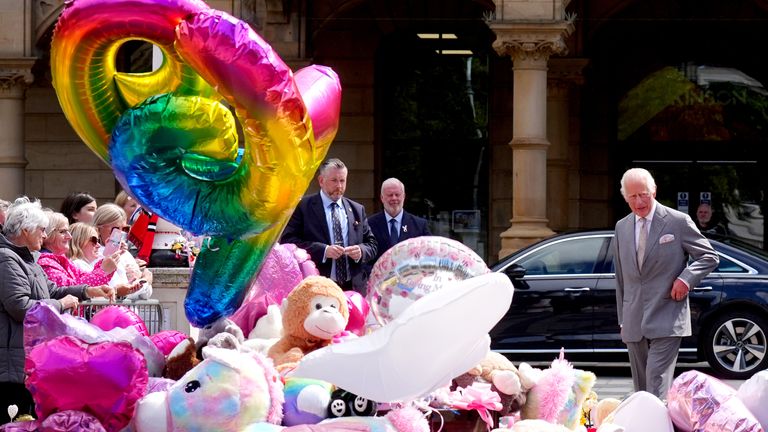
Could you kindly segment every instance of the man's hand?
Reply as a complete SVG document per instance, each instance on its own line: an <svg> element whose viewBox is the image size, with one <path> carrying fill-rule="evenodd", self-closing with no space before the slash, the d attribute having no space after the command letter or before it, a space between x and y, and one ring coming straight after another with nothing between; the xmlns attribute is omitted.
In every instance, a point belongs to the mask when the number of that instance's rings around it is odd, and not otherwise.
<svg viewBox="0 0 768 432"><path fill-rule="evenodd" d="M362 250L360 246L358 245L353 245L345 248L344 247L344 252L348 257L352 259L356 262L360 260L362 256Z"/></svg>
<svg viewBox="0 0 768 432"><path fill-rule="evenodd" d="M680 279L676 279L673 284L671 292L671 298L676 301L681 301L687 296L688 292L688 288L686 284L682 281Z"/></svg>
<svg viewBox="0 0 768 432"><path fill-rule="evenodd" d="M325 254L326 258L331 259L337 259L342 256L344 255L345 249L343 246L339 245L330 245L325 249Z"/></svg>

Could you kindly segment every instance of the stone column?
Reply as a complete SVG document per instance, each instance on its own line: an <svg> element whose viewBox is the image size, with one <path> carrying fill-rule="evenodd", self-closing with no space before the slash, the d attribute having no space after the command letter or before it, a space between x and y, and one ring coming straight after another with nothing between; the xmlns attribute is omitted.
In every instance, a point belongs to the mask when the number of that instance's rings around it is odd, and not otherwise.
<svg viewBox="0 0 768 432"><path fill-rule="evenodd" d="M492 45L499 55L512 56L514 85L513 110L513 137L510 144L513 150L513 211L510 228L501 234L501 257L554 233L548 226L547 211L547 149L550 145L547 136L547 63L551 55L567 53L565 38L573 32L573 23L568 21L525 22L492 21L489 25L498 37Z"/></svg>
<svg viewBox="0 0 768 432"><path fill-rule="evenodd" d="M576 85L583 84L582 70L587 63L587 59L575 58L555 58L549 60L547 114L547 137L550 143L547 155L547 214L549 221L549 226L556 231L562 231L569 228L569 199L572 191L569 185L569 172L573 169L578 167L578 158L569 157L571 132L570 117L571 89Z"/></svg>
<svg viewBox="0 0 768 432"><path fill-rule="evenodd" d="M33 79L31 68L35 61L34 58L0 59L0 126L0 180L0 197L7 200L11 200L24 193L25 185L25 167L27 163L25 156L24 129L24 94L27 86L32 83Z"/></svg>

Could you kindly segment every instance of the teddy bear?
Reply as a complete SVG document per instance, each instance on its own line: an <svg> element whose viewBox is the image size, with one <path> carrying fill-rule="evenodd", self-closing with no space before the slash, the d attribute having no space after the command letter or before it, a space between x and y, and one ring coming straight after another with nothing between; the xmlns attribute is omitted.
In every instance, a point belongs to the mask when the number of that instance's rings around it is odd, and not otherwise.
<svg viewBox="0 0 768 432"><path fill-rule="evenodd" d="M519 370L502 354L490 351L483 360L471 369L453 380L454 384L458 387L468 387L474 382L479 381L491 384L491 389L497 393L501 399L502 409L498 412L503 416L516 412L525 404L527 388L523 385Z"/></svg>
<svg viewBox="0 0 768 432"><path fill-rule="evenodd" d="M201 361L197 357L196 353L195 342L192 337L189 337L175 346L166 358L166 363L163 372L163 377L174 380L179 380L186 373L197 365Z"/></svg>
<svg viewBox="0 0 768 432"><path fill-rule="evenodd" d="M273 360L275 365L281 372L292 368L308 353L331 344L333 337L345 329L349 316L349 311L346 297L342 289L329 278L321 276L309 276L300 282L283 301L281 306L283 330L282 337L268 350L268 356Z"/></svg>

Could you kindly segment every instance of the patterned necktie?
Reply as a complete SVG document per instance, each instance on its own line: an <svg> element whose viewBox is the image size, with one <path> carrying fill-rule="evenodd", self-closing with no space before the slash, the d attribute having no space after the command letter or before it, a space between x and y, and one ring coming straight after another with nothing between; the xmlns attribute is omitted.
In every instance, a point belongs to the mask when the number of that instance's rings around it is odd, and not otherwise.
<svg viewBox="0 0 768 432"><path fill-rule="evenodd" d="M331 210L334 240L334 244L344 246L344 242L343 237L340 219L338 212L340 208L337 203L331 203ZM336 282L341 284L347 281L347 265L346 256L340 256L336 261Z"/></svg>
<svg viewBox="0 0 768 432"><path fill-rule="evenodd" d="M647 218L640 218L640 230L637 249L637 256L638 268L641 269L643 264L644 254L645 256L646 245L648 233L646 226Z"/></svg>
<svg viewBox="0 0 768 432"><path fill-rule="evenodd" d="M399 236L398 233L397 227L397 223L396 219L392 218L394 219L390 219L390 243L391 245L395 245L398 241Z"/></svg>

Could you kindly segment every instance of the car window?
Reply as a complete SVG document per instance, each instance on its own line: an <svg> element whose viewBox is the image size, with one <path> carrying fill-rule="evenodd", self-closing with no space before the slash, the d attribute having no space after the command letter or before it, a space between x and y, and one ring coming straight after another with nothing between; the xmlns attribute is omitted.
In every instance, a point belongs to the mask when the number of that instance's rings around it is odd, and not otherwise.
<svg viewBox="0 0 768 432"><path fill-rule="evenodd" d="M535 275L578 274L589 274L593 273L605 241L604 237L586 237L582 238L574 238L548 244L541 248L520 259L517 263L526 269L526 276Z"/></svg>
<svg viewBox="0 0 768 432"><path fill-rule="evenodd" d="M714 272L721 273L749 273L749 271L737 263L720 254L719 258L720 258L719 264Z"/></svg>

